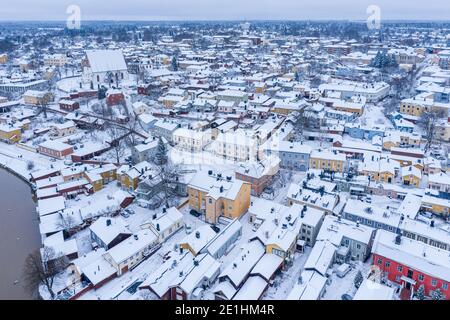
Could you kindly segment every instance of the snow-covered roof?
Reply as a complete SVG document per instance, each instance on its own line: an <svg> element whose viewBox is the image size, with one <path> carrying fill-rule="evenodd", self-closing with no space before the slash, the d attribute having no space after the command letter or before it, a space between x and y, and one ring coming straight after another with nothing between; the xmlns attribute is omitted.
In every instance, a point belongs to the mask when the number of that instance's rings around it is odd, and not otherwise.
<svg viewBox="0 0 450 320"><path fill-rule="evenodd" d="M252 269L265 253L265 248L260 242L256 240L245 244L240 252L236 257L222 272L219 277L228 277L235 287L239 287L242 282Z"/></svg>
<svg viewBox="0 0 450 320"><path fill-rule="evenodd" d="M378 230L373 244L372 253L379 255L397 262L427 275L449 282L450 280L450 257L448 251L431 246L419 241L413 240L402 236L400 244L395 243L396 234L382 230Z"/></svg>
<svg viewBox="0 0 450 320"><path fill-rule="evenodd" d="M281 265L284 259L277 255L273 254L264 254L264 255L257 263L252 270L250 274L253 275L253 274L257 275L258 274L262 276L266 281L269 281L270 279L276 271Z"/></svg>
<svg viewBox="0 0 450 320"><path fill-rule="evenodd" d="M86 55L91 69L93 73L101 72L116 71L120 71L127 70L126 63L122 51L118 50L86 50Z"/></svg>
<svg viewBox="0 0 450 320"><path fill-rule="evenodd" d="M190 234L180 241L180 244L187 244L192 249L194 253L199 253L216 235L215 231L208 225L202 225ZM199 235L198 239L197 235Z"/></svg>
<svg viewBox="0 0 450 320"><path fill-rule="evenodd" d="M301 283L297 282L292 289L287 298L287 300L319 300L324 288L326 284L327 278L317 272L308 270L304 270L300 275L301 279Z"/></svg>
<svg viewBox="0 0 450 320"><path fill-rule="evenodd" d="M265 290L268 284L262 277L258 276L250 276L244 284L231 300L259 300L259 299Z"/></svg>
<svg viewBox="0 0 450 320"><path fill-rule="evenodd" d="M37 206L37 212L38 210L40 216L44 216L53 213L60 211L65 209L66 206L64 197L60 196L59 197L55 197L47 199L39 200L38 199Z"/></svg>
<svg viewBox="0 0 450 320"><path fill-rule="evenodd" d="M312 270L317 272L324 276L332 263L333 263L336 250L336 247L328 241L316 241L316 242L304 266L304 270Z"/></svg>
<svg viewBox="0 0 450 320"><path fill-rule="evenodd" d="M107 245L116 238L119 234L130 234L131 236L131 231L128 229L127 224L121 217L114 218L108 217L100 217L89 227L91 231Z"/></svg>
<svg viewBox="0 0 450 320"><path fill-rule="evenodd" d="M147 248L153 246L157 241L157 236L151 231L147 229L143 229L136 232L136 233L120 243L109 250L107 252L117 264L119 264L137 253L143 251Z"/></svg>
<svg viewBox="0 0 450 320"><path fill-rule="evenodd" d="M353 300L393 300L394 294L395 289L386 285L379 283L375 282L372 280L366 278L361 284L353 298Z"/></svg>

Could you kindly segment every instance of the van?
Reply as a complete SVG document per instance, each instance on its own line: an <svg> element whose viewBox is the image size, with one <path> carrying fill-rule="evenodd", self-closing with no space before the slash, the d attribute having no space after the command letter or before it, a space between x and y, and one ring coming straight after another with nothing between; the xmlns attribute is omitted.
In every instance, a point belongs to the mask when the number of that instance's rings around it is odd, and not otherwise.
<svg viewBox="0 0 450 320"><path fill-rule="evenodd" d="M336 270L336 272L337 276L341 278L345 277L346 274L351 270L351 266L349 264L345 263L341 264Z"/></svg>

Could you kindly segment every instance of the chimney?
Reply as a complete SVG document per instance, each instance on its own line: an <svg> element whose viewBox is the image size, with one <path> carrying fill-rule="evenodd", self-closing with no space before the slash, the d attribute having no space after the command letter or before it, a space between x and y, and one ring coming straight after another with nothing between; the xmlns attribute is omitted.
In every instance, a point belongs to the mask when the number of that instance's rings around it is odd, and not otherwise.
<svg viewBox="0 0 450 320"><path fill-rule="evenodd" d="M112 220L108 219L106 221L106 226L110 226L111 225L111 221Z"/></svg>
<svg viewBox="0 0 450 320"><path fill-rule="evenodd" d="M434 227L435 222L433 221L435 220L431 220L430 225L430 227Z"/></svg>
<svg viewBox="0 0 450 320"><path fill-rule="evenodd" d="M162 212L165 213L166 213L167 209L166 207L163 207Z"/></svg>
<svg viewBox="0 0 450 320"><path fill-rule="evenodd" d="M212 170L208 170L208 175L212 175L213 173L213 171Z"/></svg>
<svg viewBox="0 0 450 320"><path fill-rule="evenodd" d="M200 232L198 231L196 231L195 235L197 239L200 239Z"/></svg>
<svg viewBox="0 0 450 320"><path fill-rule="evenodd" d="M136 233L134 236L135 241L136 240L138 240L138 235Z"/></svg>
<svg viewBox="0 0 450 320"><path fill-rule="evenodd" d="M220 186L220 193L222 193L224 189L223 186Z"/></svg>
<svg viewBox="0 0 450 320"><path fill-rule="evenodd" d="M159 231L160 231L160 226L158 222L156 225L156 230Z"/></svg>

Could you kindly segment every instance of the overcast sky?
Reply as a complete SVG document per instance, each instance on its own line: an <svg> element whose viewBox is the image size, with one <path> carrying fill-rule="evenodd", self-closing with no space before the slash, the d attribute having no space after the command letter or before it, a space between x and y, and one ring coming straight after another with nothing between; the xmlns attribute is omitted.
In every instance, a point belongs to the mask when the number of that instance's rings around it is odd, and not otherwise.
<svg viewBox="0 0 450 320"><path fill-rule="evenodd" d="M368 16L365 9L373 3L381 8L381 19L450 20L450 0L68 0L10 0L7 5L3 5L0 11L0 20L65 20L69 16L66 12L68 5L77 5L81 8L81 20L231 20L256 20L287 19L296 20L313 19L336 19L365 20Z"/></svg>

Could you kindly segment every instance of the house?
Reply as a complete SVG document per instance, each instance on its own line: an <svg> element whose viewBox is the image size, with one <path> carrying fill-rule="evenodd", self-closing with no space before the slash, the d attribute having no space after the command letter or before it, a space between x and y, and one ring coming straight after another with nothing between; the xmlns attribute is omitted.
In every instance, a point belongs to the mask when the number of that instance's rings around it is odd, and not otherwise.
<svg viewBox="0 0 450 320"><path fill-rule="evenodd" d="M73 153L73 148L71 145L58 141L54 141L48 140L38 145L38 153L51 157L60 159L64 159L67 156Z"/></svg>
<svg viewBox="0 0 450 320"><path fill-rule="evenodd" d="M193 256L191 252L181 250L178 252L170 252L170 258L167 260L149 275L139 286L139 290L150 290L157 298L165 300L197 300L201 299L205 289L212 286L220 272L220 263L208 254L201 254L197 256Z"/></svg>
<svg viewBox="0 0 450 320"><path fill-rule="evenodd" d="M431 295L433 291L439 289L447 299L450 299L450 291L449 287L450 279L450 263L448 259L448 251L431 246L419 241L403 237L399 235L381 230L379 230L375 238L372 250L373 258L373 265L378 267L381 271L383 276L391 281L401 285L402 289L406 291L409 298L423 284L425 291L425 295Z"/></svg>
<svg viewBox="0 0 450 320"><path fill-rule="evenodd" d="M381 300L383 301L394 300L394 295L395 289L384 284L375 281L368 278L365 278L359 287L354 296L352 300Z"/></svg>
<svg viewBox="0 0 450 320"><path fill-rule="evenodd" d="M443 197L447 198L450 193L450 176L446 173L440 172L433 174L429 174L428 179L428 188L438 191L440 196Z"/></svg>
<svg viewBox="0 0 450 320"><path fill-rule="evenodd" d="M420 241L426 244L445 250L450 251L450 235L446 229L445 231L445 225L444 228L435 226L433 220L429 223L413 219L405 218L400 227L403 236L417 241Z"/></svg>
<svg viewBox="0 0 450 320"><path fill-rule="evenodd" d="M398 227L401 220L401 214L393 210L394 209L383 208L379 206L366 203L360 200L348 199L346 202L342 215L343 218L374 228L378 229L382 229L391 232L395 233Z"/></svg>
<svg viewBox="0 0 450 320"><path fill-rule="evenodd" d="M132 157L133 163L137 163L145 161L150 161L155 158L154 157L157 151L159 140L154 137L149 137L151 138L146 139L143 143L136 145L131 148ZM167 140L166 143L167 145Z"/></svg>
<svg viewBox="0 0 450 320"><path fill-rule="evenodd" d="M336 257L336 253L337 249L333 244L326 240L327 241L317 241L310 253L304 265L304 270L315 272L320 275L326 277L328 269L330 268L335 261Z"/></svg>
<svg viewBox="0 0 450 320"><path fill-rule="evenodd" d="M68 112L72 112L80 108L79 103L79 102L71 100L63 99L62 99L58 101L60 109Z"/></svg>
<svg viewBox="0 0 450 320"><path fill-rule="evenodd" d="M66 205L64 197L60 196L59 197L49 198L51 199L38 200L37 203L37 213L38 211L40 217L48 215L64 210L66 207Z"/></svg>
<svg viewBox="0 0 450 320"><path fill-rule="evenodd" d="M220 133L215 140L213 146L214 153L219 156L228 159L232 160L245 162L251 160L258 160L259 157L258 142L257 138L253 135L241 129L234 131L228 131L224 133Z"/></svg>
<svg viewBox="0 0 450 320"><path fill-rule="evenodd" d="M361 225L345 219L328 215L324 219L322 226L316 239L316 246L318 241L329 241L336 247L336 260L339 262L345 262L351 260L360 261L364 261L369 257L375 233L375 229L367 226Z"/></svg>
<svg viewBox="0 0 450 320"><path fill-rule="evenodd" d="M199 131L191 129L183 128L179 128L173 132L173 142L175 143L176 147L183 150L187 150L191 152L201 152L206 145L211 141L211 131Z"/></svg>
<svg viewBox="0 0 450 320"><path fill-rule="evenodd" d="M231 249L234 248L235 242L241 237L242 233L242 225L238 219L234 219L233 221L228 224L204 247L199 251L202 253L209 253L213 258L218 259L227 254L228 254Z"/></svg>
<svg viewBox="0 0 450 320"><path fill-rule="evenodd" d="M315 271L306 270L301 273L298 281L294 285L286 299L289 300L320 300L325 293L327 278Z"/></svg>
<svg viewBox="0 0 450 320"><path fill-rule="evenodd" d="M258 275L251 275L246 281L232 299L233 300L260 300L262 297L268 286L268 282L262 277Z"/></svg>
<svg viewBox="0 0 450 320"><path fill-rule="evenodd" d="M153 219L144 221L141 225L141 229L150 228L158 237L159 243L162 243L183 227L183 216L179 210L175 206L167 209L163 207L163 212L159 215L154 214Z"/></svg>
<svg viewBox="0 0 450 320"><path fill-rule="evenodd" d="M16 126L3 124L0 124L0 141L5 142L11 144L19 142L21 140L22 134L21 128Z"/></svg>
<svg viewBox="0 0 450 320"><path fill-rule="evenodd" d="M310 157L310 167L313 169L317 169L328 170L336 172L343 172L345 168L346 164L346 155L327 150L312 150Z"/></svg>
<svg viewBox="0 0 450 320"><path fill-rule="evenodd" d="M55 254L54 259L46 262L50 263L57 258L61 257L65 257L69 260L73 260L78 258L78 248L76 239L65 240L64 237L63 231L60 231L45 238L43 242L43 248L41 248L41 254L47 248L52 248Z"/></svg>
<svg viewBox="0 0 450 320"><path fill-rule="evenodd" d="M172 121L166 120L165 118L159 120L154 124L153 128L153 132L155 136L165 138L167 141L172 142L173 140L173 134L177 129L181 127L179 123Z"/></svg>
<svg viewBox="0 0 450 320"><path fill-rule="evenodd" d="M136 115L138 116L146 113L149 109L148 105L145 103L141 101L137 101L132 104L132 107L135 114Z"/></svg>
<svg viewBox="0 0 450 320"><path fill-rule="evenodd" d="M86 54L85 58L82 62L83 70L83 81L90 84L91 89L99 89L103 84L107 84L108 88L112 85L119 87L120 81L128 80L129 74L128 76L127 66L123 54L120 50L86 50Z"/></svg>
<svg viewBox="0 0 450 320"><path fill-rule="evenodd" d="M76 125L72 120L61 123L52 124L51 127L50 137L55 138L59 138L72 135L76 133L77 127L76 129Z"/></svg>
<svg viewBox="0 0 450 320"><path fill-rule="evenodd" d="M231 131L236 130L239 124L232 120L227 121L224 119L222 119L223 121L224 122L216 126L212 126L211 135L212 140L215 140L220 133L225 133ZM217 120L213 123L217 124L218 121Z"/></svg>
<svg viewBox="0 0 450 320"><path fill-rule="evenodd" d="M193 232L182 239L180 243L180 247L184 249L188 250L195 256L199 254L212 239L216 237L215 231L208 225L203 225L198 228Z"/></svg>
<svg viewBox="0 0 450 320"><path fill-rule="evenodd" d="M33 90L27 90L23 95L23 100L26 105L39 106L47 104L52 101L53 97L51 93L50 92Z"/></svg>
<svg viewBox="0 0 450 320"><path fill-rule="evenodd" d="M255 162L243 163L239 165L235 172L235 178L250 183L251 183L251 194L257 196L261 194L272 182L274 177L279 171L279 167L280 159L275 156L266 158L259 162Z"/></svg>
<svg viewBox="0 0 450 320"><path fill-rule="evenodd" d="M238 218L246 212L250 204L251 184L231 177L224 177L219 173L215 174L210 170L207 172L203 171L196 173L188 184L189 207L205 214L207 223L216 223L220 216L231 218Z"/></svg>
<svg viewBox="0 0 450 320"><path fill-rule="evenodd" d="M449 199L445 199L434 196L432 195L426 194L422 197L422 201L421 208L422 209L427 212L430 212L439 216L440 215L447 218L450 213L450 201Z"/></svg>
<svg viewBox="0 0 450 320"><path fill-rule="evenodd" d="M312 149L311 147L307 145L300 142L296 142L280 141L277 149L268 151L269 154L277 154L280 159L280 164L281 168L289 169L291 170L306 171L309 169L310 161L310 156Z"/></svg>
<svg viewBox="0 0 450 320"><path fill-rule="evenodd" d="M54 66L61 67L67 64L68 62L68 57L64 54L51 54L53 55L48 55L44 56L44 64L50 66Z"/></svg>
<svg viewBox="0 0 450 320"><path fill-rule="evenodd" d="M297 242L301 227L300 216L301 206L293 206L288 208L288 210L280 212L280 216L274 216L273 219L266 219L260 226L251 240L256 239L265 245L266 253L278 255L280 257L287 263L291 262L297 249Z"/></svg>
<svg viewBox="0 0 450 320"><path fill-rule="evenodd" d="M106 93L106 102L107 106L112 106L119 105L125 103L125 97L122 91L117 89L109 89Z"/></svg>
<svg viewBox="0 0 450 320"><path fill-rule="evenodd" d="M139 179L149 176L153 173L153 165L146 161L143 161L133 166L129 165L122 165L117 171L117 180L120 185L122 189L126 190L135 191L138 187Z"/></svg>
<svg viewBox="0 0 450 320"><path fill-rule="evenodd" d="M118 276L119 276L134 268L145 259L152 254L152 250L154 250L158 242L158 237L150 230L146 229L144 230L139 230L134 234L113 247L105 253L104 257L115 269Z"/></svg>
<svg viewBox="0 0 450 320"><path fill-rule="evenodd" d="M421 170L420 170L414 166L409 165L411 166L402 167L401 170L401 175L403 184L406 185L410 186L419 187L421 182L422 176Z"/></svg>
<svg viewBox="0 0 450 320"><path fill-rule="evenodd" d="M128 228L126 222L120 217L116 218L106 217L100 217L89 227L90 233L91 241L94 248L98 246L106 250L106 251L123 241L132 235L132 232Z"/></svg>
<svg viewBox="0 0 450 320"><path fill-rule="evenodd" d="M260 259L264 256L265 252L264 246L258 241L251 241L246 243L238 254L235 259L232 260L219 275L219 283L225 282L229 282L234 289L236 290L240 289L249 276L251 271Z"/></svg>
<svg viewBox="0 0 450 320"><path fill-rule="evenodd" d="M340 203L340 196L335 192L336 184L316 178L308 180L308 179L303 180L300 184L291 183L288 189L287 196L289 205L299 204L304 205L310 208L317 209L327 214L333 214Z"/></svg>

